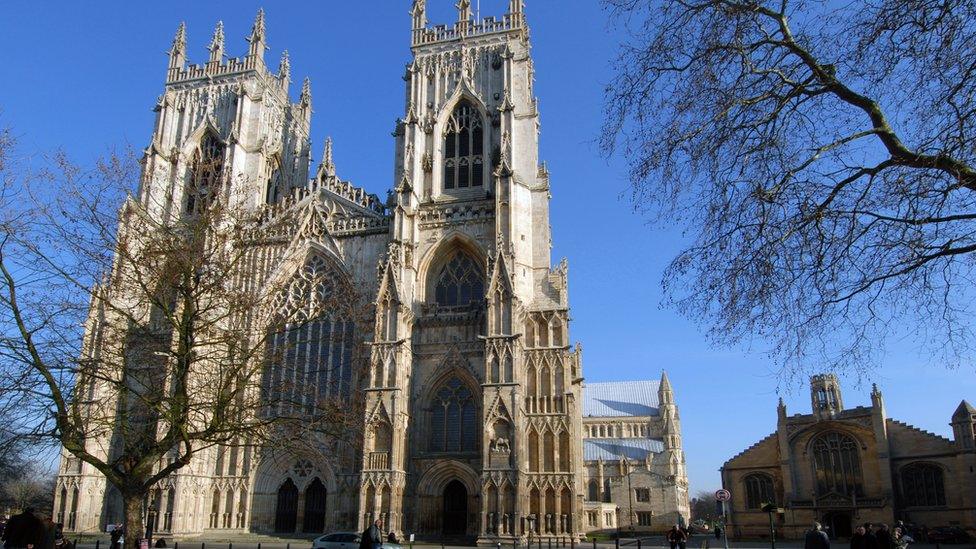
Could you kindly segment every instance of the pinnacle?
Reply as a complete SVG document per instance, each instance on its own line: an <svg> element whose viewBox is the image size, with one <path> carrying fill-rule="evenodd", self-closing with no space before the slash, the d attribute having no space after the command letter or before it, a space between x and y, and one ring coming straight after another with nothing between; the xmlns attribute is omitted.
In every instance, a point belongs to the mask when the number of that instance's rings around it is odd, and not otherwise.
<svg viewBox="0 0 976 549"><path fill-rule="evenodd" d="M216 25L212 39L210 45L210 51L215 51L223 49L224 41L224 36L223 23L219 20Z"/></svg>

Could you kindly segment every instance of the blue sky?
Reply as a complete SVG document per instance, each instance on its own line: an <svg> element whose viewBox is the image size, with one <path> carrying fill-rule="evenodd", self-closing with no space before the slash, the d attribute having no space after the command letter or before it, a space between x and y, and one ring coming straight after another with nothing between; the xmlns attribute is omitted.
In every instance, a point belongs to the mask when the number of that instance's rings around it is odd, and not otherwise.
<svg viewBox="0 0 976 549"><path fill-rule="evenodd" d="M783 396L791 413L810 411L806 386L780 383L759 342L746 349L712 348L697 327L659 305L661 271L682 241L681 229L652 226L632 212L621 162L602 159L594 144L602 120L602 94L617 41L598 1L527 1L542 119L541 154L551 171L554 260L570 258L571 336L584 345L584 375L594 381L656 378L667 368L677 393L692 491L718 488L721 463L775 429L777 395ZM169 46L179 21L187 21L190 62L206 62L206 47L218 18L224 21L228 56L241 56L259 2L134 2L113 0L102 2L23 2L6 4L0 26L0 51L5 52L0 90L0 124L14 126L24 151L48 151L62 146L76 161L86 162L116 145L146 146L151 135L154 99L162 92ZM275 68L282 49L290 50L295 99L306 74L312 79L314 117L312 131L316 164L326 135L333 136L338 175L382 196L391 185L394 120L404 112L402 71L409 60L409 0L266 3L269 49L266 59ZM895 341L881 369L872 375L883 391L890 416L950 438L949 417L962 398L976 400L976 377L972 367L951 372ZM869 405L870 384L844 377L845 405ZM428 0L431 23L446 23L455 20L454 0ZM499 15L507 8L508 0L481 0L482 15Z"/></svg>

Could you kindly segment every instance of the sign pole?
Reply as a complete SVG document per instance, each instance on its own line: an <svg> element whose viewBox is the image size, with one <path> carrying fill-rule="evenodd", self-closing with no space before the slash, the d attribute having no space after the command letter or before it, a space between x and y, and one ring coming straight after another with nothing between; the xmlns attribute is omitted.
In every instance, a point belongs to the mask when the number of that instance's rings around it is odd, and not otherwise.
<svg viewBox="0 0 976 549"><path fill-rule="evenodd" d="M724 549L729 549L728 536L728 520L727 505L725 500L721 502L722 507L723 521L723 535Z"/></svg>

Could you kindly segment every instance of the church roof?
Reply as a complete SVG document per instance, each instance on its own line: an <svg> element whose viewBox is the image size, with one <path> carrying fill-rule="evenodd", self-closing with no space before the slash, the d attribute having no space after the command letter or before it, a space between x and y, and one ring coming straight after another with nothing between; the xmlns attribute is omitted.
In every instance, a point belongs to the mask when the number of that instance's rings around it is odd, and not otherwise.
<svg viewBox="0 0 976 549"><path fill-rule="evenodd" d="M650 453L660 453L664 451L663 441L644 438L602 438L598 439L583 439L583 458L587 461L599 460L614 461L623 458L634 460L644 460Z"/></svg>
<svg viewBox="0 0 976 549"><path fill-rule="evenodd" d="M952 419L955 420L969 420L972 415L976 415L976 409L965 400L963 400L953 414Z"/></svg>
<svg viewBox="0 0 976 549"><path fill-rule="evenodd" d="M657 416L659 403L658 398L659 380L642 380L640 381L585 383L583 389L583 402L582 409L584 417L617 417L640 416Z"/></svg>

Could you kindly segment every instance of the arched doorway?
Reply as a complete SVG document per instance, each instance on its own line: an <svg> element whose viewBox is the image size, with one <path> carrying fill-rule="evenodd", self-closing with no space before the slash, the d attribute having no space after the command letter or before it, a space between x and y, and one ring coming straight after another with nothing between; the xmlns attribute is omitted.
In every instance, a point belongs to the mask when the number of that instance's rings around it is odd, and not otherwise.
<svg viewBox="0 0 976 549"><path fill-rule="evenodd" d="M288 532L294 532L296 528L297 518L298 489L292 479L288 478L278 490L277 495L275 522L275 532L283 533Z"/></svg>
<svg viewBox="0 0 976 549"><path fill-rule="evenodd" d="M850 513L841 511L834 511L823 514L822 525L827 529L828 534L831 539L846 538L850 538L852 534L852 521Z"/></svg>
<svg viewBox="0 0 976 549"><path fill-rule="evenodd" d="M305 506L303 524L303 532L320 533L324 531L325 524L326 510L327 491L325 487L317 476L307 488L305 492Z"/></svg>
<svg viewBox="0 0 976 549"><path fill-rule="evenodd" d="M443 506L442 515L443 519L442 532L445 535L465 535L467 531L467 504L468 494L466 488L460 481L455 479L448 483L443 492Z"/></svg>

